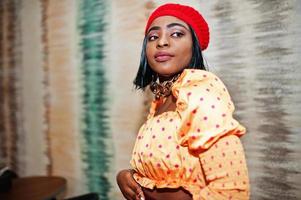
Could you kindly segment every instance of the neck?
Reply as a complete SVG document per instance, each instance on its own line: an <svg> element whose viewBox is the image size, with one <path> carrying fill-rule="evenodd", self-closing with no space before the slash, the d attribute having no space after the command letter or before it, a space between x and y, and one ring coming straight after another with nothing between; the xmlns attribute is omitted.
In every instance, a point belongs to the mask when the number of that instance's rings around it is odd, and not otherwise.
<svg viewBox="0 0 301 200"><path fill-rule="evenodd" d="M165 76L159 76L159 81L160 83L171 80L174 76L167 76L169 77Z"/></svg>
<svg viewBox="0 0 301 200"><path fill-rule="evenodd" d="M159 74L159 82L161 83L166 81L170 81L171 80L179 74L180 73L178 73L168 76L160 76Z"/></svg>

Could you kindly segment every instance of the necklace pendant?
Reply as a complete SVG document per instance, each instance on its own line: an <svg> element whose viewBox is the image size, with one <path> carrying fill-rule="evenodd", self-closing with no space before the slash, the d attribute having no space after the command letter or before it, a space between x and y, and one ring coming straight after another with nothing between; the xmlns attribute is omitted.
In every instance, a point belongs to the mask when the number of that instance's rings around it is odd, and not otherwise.
<svg viewBox="0 0 301 200"><path fill-rule="evenodd" d="M172 80L161 82L163 83L159 83L155 81L150 83L150 88L152 92L155 96L155 99L158 100L163 97L169 97L167 96L171 95L171 89L174 83L178 78L181 75L179 74L178 74L171 79Z"/></svg>

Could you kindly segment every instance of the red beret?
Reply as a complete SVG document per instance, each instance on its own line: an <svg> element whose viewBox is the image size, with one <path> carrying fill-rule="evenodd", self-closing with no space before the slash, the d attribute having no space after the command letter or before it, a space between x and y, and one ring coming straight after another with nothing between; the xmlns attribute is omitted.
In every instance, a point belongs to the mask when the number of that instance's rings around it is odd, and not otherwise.
<svg viewBox="0 0 301 200"><path fill-rule="evenodd" d="M168 3L161 6L157 8L157 9L153 11L148 20L145 30L145 35L147 34L147 30L148 30L152 22L157 18L161 16L174 16L190 25L196 34L199 41L200 46L202 50L204 50L208 47L209 39L209 28L207 23L200 13L192 7L184 5Z"/></svg>

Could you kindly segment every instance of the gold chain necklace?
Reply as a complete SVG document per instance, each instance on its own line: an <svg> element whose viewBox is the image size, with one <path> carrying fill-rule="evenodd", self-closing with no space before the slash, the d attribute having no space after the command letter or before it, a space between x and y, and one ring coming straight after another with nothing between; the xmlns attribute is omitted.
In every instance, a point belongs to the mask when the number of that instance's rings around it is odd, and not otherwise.
<svg viewBox="0 0 301 200"><path fill-rule="evenodd" d="M156 81L151 82L150 87L151 90L154 95L156 100L160 99L160 98L169 96L171 93L171 89L174 83L178 78L180 75L180 73L176 75L170 80L167 81L163 81L161 84L158 80Z"/></svg>

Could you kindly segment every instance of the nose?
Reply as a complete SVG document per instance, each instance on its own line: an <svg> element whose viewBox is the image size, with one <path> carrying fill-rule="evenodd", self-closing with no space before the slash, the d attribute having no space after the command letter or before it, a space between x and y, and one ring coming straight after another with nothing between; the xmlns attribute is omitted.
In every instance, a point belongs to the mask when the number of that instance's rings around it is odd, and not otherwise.
<svg viewBox="0 0 301 200"><path fill-rule="evenodd" d="M168 47L169 45L168 37L164 34L162 34L162 35L157 41L157 48Z"/></svg>

